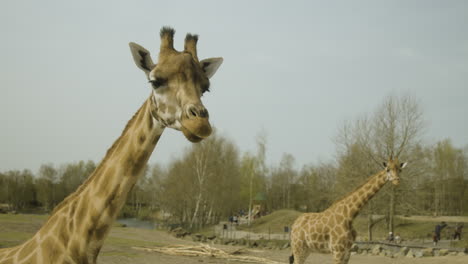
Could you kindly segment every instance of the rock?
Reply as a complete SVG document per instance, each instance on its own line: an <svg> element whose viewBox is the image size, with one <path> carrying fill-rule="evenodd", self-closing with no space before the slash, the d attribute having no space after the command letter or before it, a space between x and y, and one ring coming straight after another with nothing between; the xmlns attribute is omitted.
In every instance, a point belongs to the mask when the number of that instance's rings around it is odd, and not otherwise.
<svg viewBox="0 0 468 264"><path fill-rule="evenodd" d="M382 247L379 245L375 245L377 246L373 247L371 251L372 255L379 255L382 250Z"/></svg>
<svg viewBox="0 0 468 264"><path fill-rule="evenodd" d="M196 242L201 241L202 241L204 236L200 234L196 233L198 234L193 234L192 236L192 240Z"/></svg>
<svg viewBox="0 0 468 264"><path fill-rule="evenodd" d="M191 233L187 231L180 227L179 227L177 228L176 228L170 231L175 235L175 236L179 238L184 237L191 234Z"/></svg>
<svg viewBox="0 0 468 264"><path fill-rule="evenodd" d="M286 249L290 247L290 242L288 242L284 244L281 248L282 249Z"/></svg>
<svg viewBox="0 0 468 264"><path fill-rule="evenodd" d="M430 257L434 256L434 248L426 248L421 250L422 257Z"/></svg>
<svg viewBox="0 0 468 264"><path fill-rule="evenodd" d="M445 256L449 254L449 250L447 249L440 249L438 252L438 256Z"/></svg>
<svg viewBox="0 0 468 264"><path fill-rule="evenodd" d="M213 240L218 236L214 235L211 235L206 237L208 240Z"/></svg>
<svg viewBox="0 0 468 264"><path fill-rule="evenodd" d="M456 256L459 254L456 252L450 252L449 255L452 256Z"/></svg>
<svg viewBox="0 0 468 264"><path fill-rule="evenodd" d="M350 249L351 252L358 252L359 248L360 247L356 244L353 244L351 248Z"/></svg>
<svg viewBox="0 0 468 264"><path fill-rule="evenodd" d="M408 247L405 247L401 248L399 252L398 251L397 256L406 256L408 254L409 250L409 249Z"/></svg>
<svg viewBox="0 0 468 264"><path fill-rule="evenodd" d="M408 250L407 255L406 253L406 257L414 258L415 256L414 252L412 251L414 250Z"/></svg>
<svg viewBox="0 0 468 264"><path fill-rule="evenodd" d="M272 243L271 241L269 242L264 243L266 242L264 242L262 246L268 249L273 249L275 245L273 241Z"/></svg>
<svg viewBox="0 0 468 264"><path fill-rule="evenodd" d="M460 252L456 255L459 256L466 256L466 253L462 252Z"/></svg>
<svg viewBox="0 0 468 264"><path fill-rule="evenodd" d="M423 255L422 251L416 251L414 254L414 255L416 258L420 258L424 256Z"/></svg>

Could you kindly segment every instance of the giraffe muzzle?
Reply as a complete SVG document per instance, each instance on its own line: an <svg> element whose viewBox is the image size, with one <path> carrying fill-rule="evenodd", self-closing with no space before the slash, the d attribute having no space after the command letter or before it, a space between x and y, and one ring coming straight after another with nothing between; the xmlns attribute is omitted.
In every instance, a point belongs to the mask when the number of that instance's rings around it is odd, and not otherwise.
<svg viewBox="0 0 468 264"><path fill-rule="evenodd" d="M212 132L212 128L209 122L209 115L207 110L201 105L197 106L195 105L191 105L186 108L186 114L185 118L183 118L181 122L182 128L181 130L187 139L192 142L198 142L209 136Z"/></svg>

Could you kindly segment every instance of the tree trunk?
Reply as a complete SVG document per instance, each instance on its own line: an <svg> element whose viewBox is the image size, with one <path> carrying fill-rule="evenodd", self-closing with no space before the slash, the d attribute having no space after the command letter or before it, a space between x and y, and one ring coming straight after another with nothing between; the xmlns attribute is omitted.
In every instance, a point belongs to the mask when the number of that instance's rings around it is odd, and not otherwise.
<svg viewBox="0 0 468 264"><path fill-rule="evenodd" d="M200 191L197 199L194 213L190 224L190 228L192 228L198 214L199 208L200 208L200 204L202 199L202 192Z"/></svg>
<svg viewBox="0 0 468 264"><path fill-rule="evenodd" d="M249 204L248 221L248 225L249 227L251 223L252 213L252 200L253 184L253 175L252 171L250 176L249 191Z"/></svg>
<svg viewBox="0 0 468 264"><path fill-rule="evenodd" d="M369 206L368 213L368 235L369 241L372 241L373 239L372 231L373 225L373 221L372 217L373 213L372 201L369 201L368 206Z"/></svg>
<svg viewBox="0 0 468 264"><path fill-rule="evenodd" d="M395 205L395 196L396 190L395 186L391 186L390 195L390 199L389 218L389 232L394 232L394 223Z"/></svg>

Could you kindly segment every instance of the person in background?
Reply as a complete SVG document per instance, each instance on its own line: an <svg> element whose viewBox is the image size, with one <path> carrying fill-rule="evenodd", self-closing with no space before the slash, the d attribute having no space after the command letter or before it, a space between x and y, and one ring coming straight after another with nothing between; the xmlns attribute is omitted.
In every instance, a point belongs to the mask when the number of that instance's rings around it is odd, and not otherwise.
<svg viewBox="0 0 468 264"><path fill-rule="evenodd" d="M396 235L394 239L395 241L395 243L400 244L402 240L400 235L398 234L400 233L396 233Z"/></svg>
<svg viewBox="0 0 468 264"><path fill-rule="evenodd" d="M441 233L442 229L446 227L447 225L443 220L441 223L436 225L435 227L434 234L434 245L437 245L438 241L440 241L441 237Z"/></svg>
<svg viewBox="0 0 468 264"><path fill-rule="evenodd" d="M454 230L454 232L453 239L456 240L456 239L461 240L461 235L463 227L463 223L458 223Z"/></svg>

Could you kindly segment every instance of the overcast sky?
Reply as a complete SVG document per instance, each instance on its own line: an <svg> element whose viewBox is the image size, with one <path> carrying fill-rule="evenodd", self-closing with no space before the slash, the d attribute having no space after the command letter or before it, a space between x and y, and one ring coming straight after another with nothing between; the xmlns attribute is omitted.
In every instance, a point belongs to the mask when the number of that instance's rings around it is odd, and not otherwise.
<svg viewBox="0 0 468 264"><path fill-rule="evenodd" d="M220 133L235 142L242 151L255 151L255 136L265 130L267 137L267 158L269 163L277 162L285 152L296 157L296 166L333 158L335 151L333 140L344 121L375 110L386 96L408 94L416 98L420 103L428 125L425 136L427 143L449 138L458 148L468 145L468 1L255 1L251 0L221 1L40 1L6 0L0 2L0 171L29 168L35 172L41 164L50 162L59 165L64 163L90 159L99 162L132 116L151 92L143 73L134 64L127 44L133 40L157 55L159 44L159 29L168 24L176 29L175 46L181 50L186 32L200 34L198 45L199 58L223 56L225 61L212 80L211 92L202 98L210 114L210 120ZM181 133L166 129L150 161L165 164L171 159L179 156L190 144Z"/></svg>

